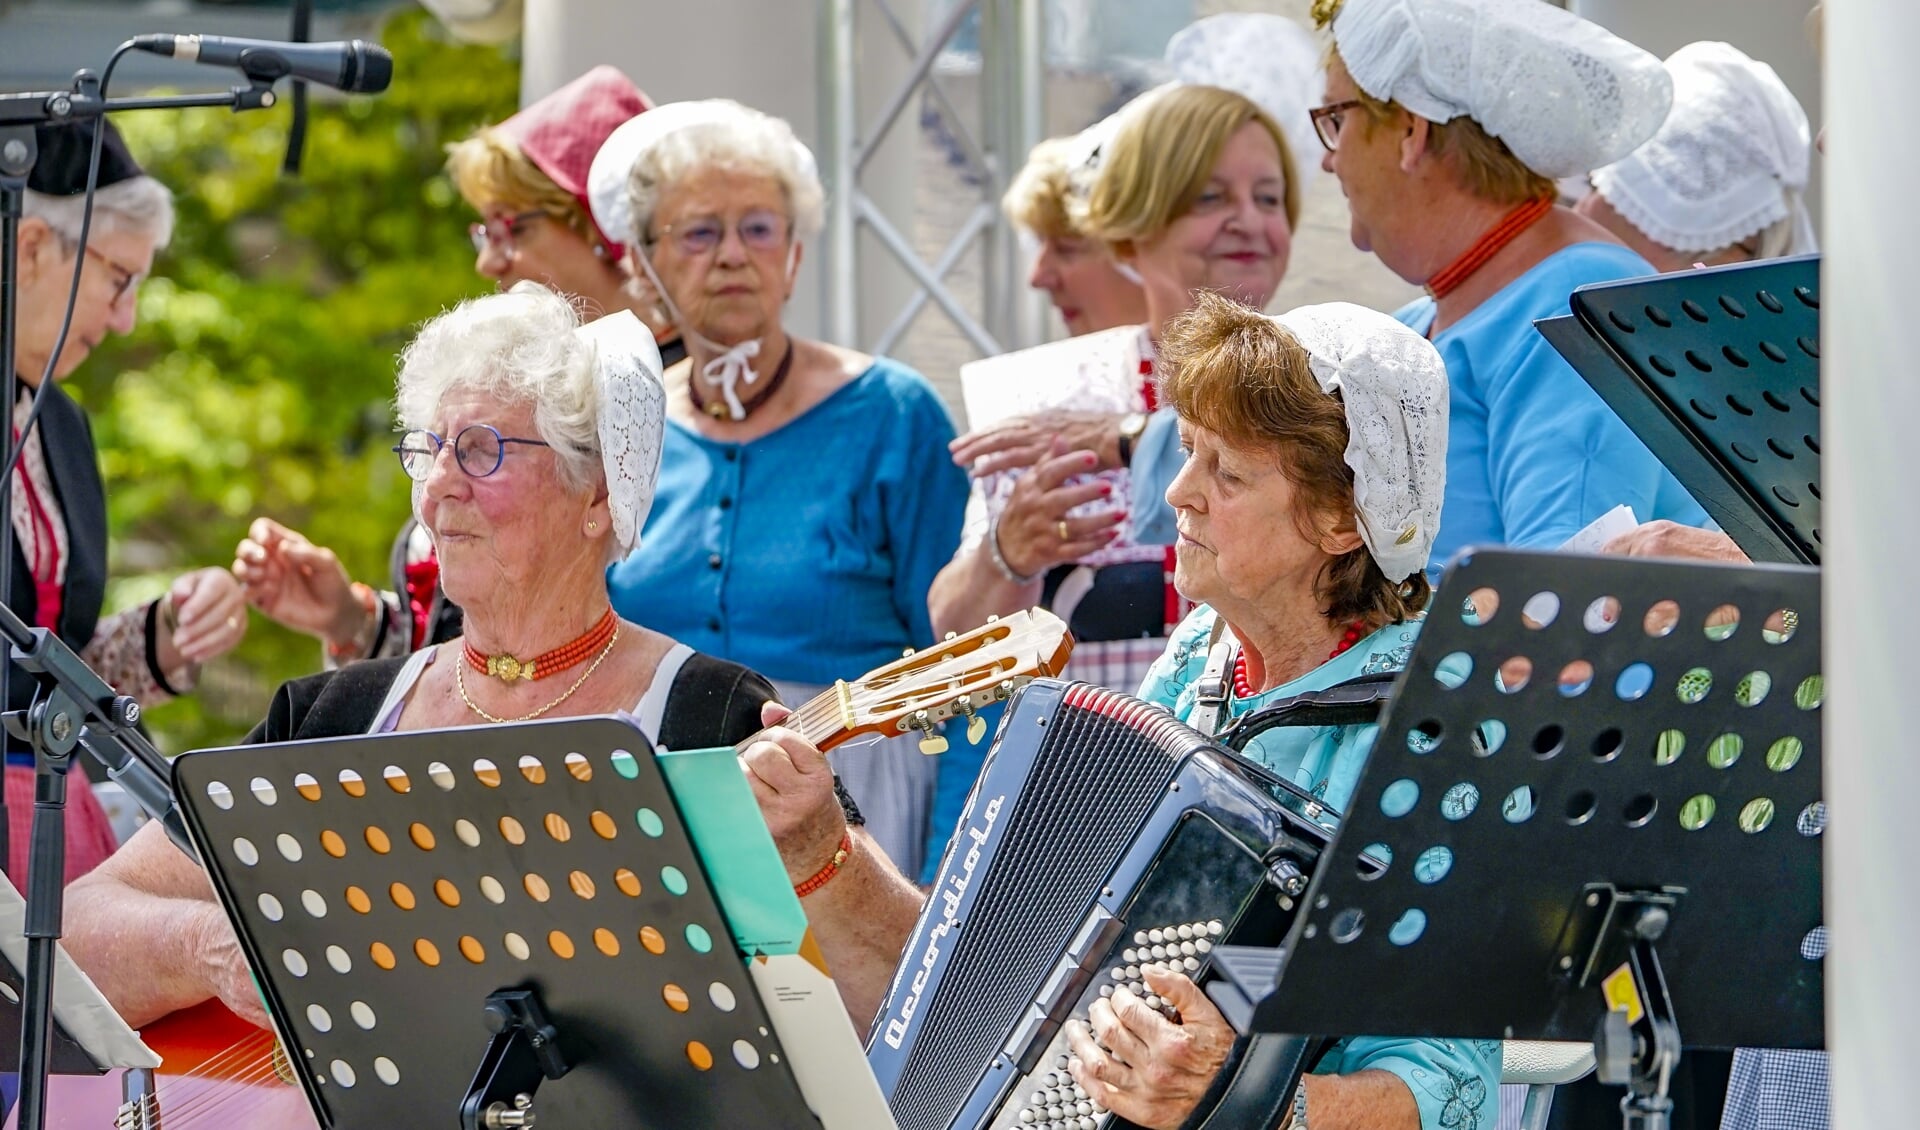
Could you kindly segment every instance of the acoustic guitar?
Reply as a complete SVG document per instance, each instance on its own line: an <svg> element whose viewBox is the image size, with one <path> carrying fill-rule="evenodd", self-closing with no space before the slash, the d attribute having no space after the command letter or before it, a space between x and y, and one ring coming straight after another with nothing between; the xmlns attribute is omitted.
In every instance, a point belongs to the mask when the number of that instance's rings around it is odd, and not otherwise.
<svg viewBox="0 0 1920 1130"><path fill-rule="evenodd" d="M51 1130L313 1130L318 1126L273 1034L241 1019L214 1000L175 1013L142 1029L142 1038L164 1061L153 1073L115 1071L102 1076L59 1076L50 1085L47 1124ZM971 743L984 736L985 723L978 711L1004 700L1032 678L1057 676L1064 668L1074 643L1065 623L1043 609L1033 609L994 619L974 630L905 656L852 682L839 681L779 724L800 733L824 752L862 734L896 735L920 731L922 752L936 754L947 748L938 728L949 720L963 720ZM7 1130L17 1127L17 1112L4 1123Z"/></svg>

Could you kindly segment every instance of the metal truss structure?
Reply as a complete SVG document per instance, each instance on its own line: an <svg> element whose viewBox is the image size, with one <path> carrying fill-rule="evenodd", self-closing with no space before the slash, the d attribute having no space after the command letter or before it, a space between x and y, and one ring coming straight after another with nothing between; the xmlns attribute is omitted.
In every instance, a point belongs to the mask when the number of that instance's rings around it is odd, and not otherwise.
<svg viewBox="0 0 1920 1130"><path fill-rule="evenodd" d="M917 40L895 6L902 0L819 0L821 22L819 69L822 98L822 161L830 198L823 244L828 282L825 309L826 337L879 354L891 350L930 301L984 357L1039 341L1042 330L1042 311L1027 295L1015 232L999 210L999 199L1043 130L1043 0L953 0L929 17L926 34ZM980 200L930 263L917 252L910 237L911 225L887 215L862 187L862 176L877 149L919 98L939 121L962 162L957 175L980 187ZM912 276L915 286L879 333L862 333L858 314L863 283L858 234L864 228ZM978 137L934 73L936 63L977 12L981 75ZM911 69L863 129L859 117L860 45L869 51L899 49L912 59ZM969 310L948 284L947 277L969 252L982 255L982 310Z"/></svg>

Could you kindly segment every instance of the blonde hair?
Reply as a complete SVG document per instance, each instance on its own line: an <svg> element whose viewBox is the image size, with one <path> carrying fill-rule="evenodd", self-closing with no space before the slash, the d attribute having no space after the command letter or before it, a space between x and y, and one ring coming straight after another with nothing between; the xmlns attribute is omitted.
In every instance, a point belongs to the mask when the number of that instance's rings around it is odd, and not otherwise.
<svg viewBox="0 0 1920 1130"><path fill-rule="evenodd" d="M1105 241L1117 251L1125 245L1154 236L1190 210L1207 185L1231 136L1249 122L1258 122L1277 146L1284 183L1284 210L1290 228L1297 224L1300 204L1294 160L1280 126L1254 102L1237 93L1216 87L1190 84L1167 90L1127 117L1108 146L1098 178L1084 206L1075 216L1078 228L1087 235Z"/></svg>
<svg viewBox="0 0 1920 1130"><path fill-rule="evenodd" d="M1025 163L1013 179L1001 202L1003 210L1010 221L1042 239L1075 238L1081 234L1072 221L1070 205L1071 189L1070 160L1076 138L1068 136L1043 140L1032 149Z"/></svg>
<svg viewBox="0 0 1920 1130"><path fill-rule="evenodd" d="M595 246L601 246L601 238L586 208L577 197L561 188L512 142L500 136L491 125L449 147L446 168L460 194L477 213L497 207L511 213L539 211L560 222Z"/></svg>
<svg viewBox="0 0 1920 1130"><path fill-rule="evenodd" d="M1554 181L1528 168L1501 140L1492 136L1473 118L1463 115L1446 122L1430 122L1430 150L1451 162L1467 190L1477 197L1500 204L1515 205L1535 199L1555 199L1558 194ZM1374 98L1355 84L1355 98L1366 111L1366 127L1368 132L1391 123L1399 104ZM1346 68L1336 45L1329 49L1329 63Z"/></svg>
<svg viewBox="0 0 1920 1130"><path fill-rule="evenodd" d="M1276 320L1221 295L1204 291L1196 294L1194 305L1170 324L1160 348L1168 367L1161 393L1182 419L1213 433L1233 447L1270 452L1296 490L1295 519L1301 535L1314 540L1326 532L1326 516L1352 523L1356 510L1354 472L1345 460L1350 433L1342 401L1321 389L1306 348ZM1432 590L1424 572L1417 570L1402 583L1388 580L1364 544L1327 562L1317 580L1316 591L1324 617L1339 622L1363 621L1369 630L1412 617L1427 606Z"/></svg>

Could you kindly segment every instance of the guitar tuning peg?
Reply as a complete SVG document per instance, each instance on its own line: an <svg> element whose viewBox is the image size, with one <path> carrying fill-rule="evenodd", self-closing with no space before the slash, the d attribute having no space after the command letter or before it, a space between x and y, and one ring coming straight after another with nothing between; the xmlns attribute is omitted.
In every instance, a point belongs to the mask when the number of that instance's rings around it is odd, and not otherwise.
<svg viewBox="0 0 1920 1130"><path fill-rule="evenodd" d="M956 707L967 719L966 733L969 744L978 745L984 736L987 728L984 719L979 717L974 706L971 694L960 696L956 703Z"/></svg>
<svg viewBox="0 0 1920 1130"><path fill-rule="evenodd" d="M993 614L986 617L986 623L990 624L997 623L1000 618L997 614Z"/></svg>
<svg viewBox="0 0 1920 1130"><path fill-rule="evenodd" d="M915 649L911 647L908 647L903 650L902 655L903 658L911 658L915 653Z"/></svg>
<svg viewBox="0 0 1920 1130"><path fill-rule="evenodd" d="M948 642L957 638L958 632L950 631L945 633L944 640Z"/></svg>
<svg viewBox="0 0 1920 1130"><path fill-rule="evenodd" d="M926 710L920 710L915 712L910 723L912 727L921 730L924 735L919 744L920 753L931 756L945 753L949 747L948 741L941 735L935 733L933 720Z"/></svg>

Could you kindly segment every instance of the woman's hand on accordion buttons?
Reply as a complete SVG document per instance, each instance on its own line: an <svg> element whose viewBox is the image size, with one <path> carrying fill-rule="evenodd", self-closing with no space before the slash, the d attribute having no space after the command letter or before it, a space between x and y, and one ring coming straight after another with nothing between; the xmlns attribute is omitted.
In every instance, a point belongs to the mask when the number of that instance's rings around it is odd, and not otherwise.
<svg viewBox="0 0 1920 1130"><path fill-rule="evenodd" d="M806 880L833 858L847 829L845 814L835 793L833 772L822 752L797 732L776 725L792 713L780 703L769 702L762 705L761 720L768 728L741 755L743 769L789 874L795 884Z"/></svg>
<svg viewBox="0 0 1920 1130"><path fill-rule="evenodd" d="M1226 1062L1236 1034L1190 977L1151 967L1143 972L1147 987L1171 1004L1182 1020L1174 1024L1123 987L1091 1006L1088 1024L1069 1024L1070 1073L1098 1105L1145 1128L1179 1128L1191 1115Z"/></svg>

